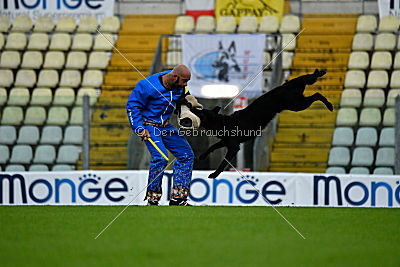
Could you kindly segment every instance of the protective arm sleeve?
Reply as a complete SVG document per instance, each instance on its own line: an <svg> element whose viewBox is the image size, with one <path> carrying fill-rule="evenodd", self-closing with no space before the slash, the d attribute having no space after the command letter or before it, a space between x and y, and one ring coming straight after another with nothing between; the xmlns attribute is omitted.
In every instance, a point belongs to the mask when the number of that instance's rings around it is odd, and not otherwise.
<svg viewBox="0 0 400 267"><path fill-rule="evenodd" d="M127 113L131 126L132 130L136 133L140 133L145 128L143 124L143 120L142 111L146 106L148 102L149 98L149 94L148 90L139 83L138 83L135 88L132 92L129 98L127 105Z"/></svg>

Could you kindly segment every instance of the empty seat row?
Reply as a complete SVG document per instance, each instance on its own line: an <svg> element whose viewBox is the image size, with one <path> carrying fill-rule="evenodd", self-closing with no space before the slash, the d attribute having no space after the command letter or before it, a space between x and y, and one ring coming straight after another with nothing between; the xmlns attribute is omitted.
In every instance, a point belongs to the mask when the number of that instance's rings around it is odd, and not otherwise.
<svg viewBox="0 0 400 267"><path fill-rule="evenodd" d="M81 125L83 120L82 107L74 107L71 111L71 115L66 107L51 107L46 115L46 108L39 106L31 106L26 109L25 116L22 108L13 106L6 106L3 111L1 122L2 125L19 125L23 124L30 125L59 125L63 126L68 124L75 125Z"/></svg>
<svg viewBox="0 0 400 267"><path fill-rule="evenodd" d="M348 89L343 90L341 98L340 107L360 107L362 102L364 107L382 107L386 104L387 107L395 107L395 98L400 95L400 89L393 89L389 90L388 95L385 102L385 94L384 90L380 89L367 89L363 98L362 95L361 90L357 89L352 89L348 88Z"/></svg>
<svg viewBox="0 0 400 267"><path fill-rule="evenodd" d="M96 31L98 27L98 22L96 18L92 16L88 16L82 17L77 26L76 19L70 16L63 16L58 18L56 26L53 17L45 16L39 16L36 21L33 28L32 19L28 16L16 16L11 25L10 17L6 16L0 16L0 32L7 32L11 27L11 31L16 32L28 32L32 30L32 26L34 32L50 32L54 30L54 27L56 32L66 32L71 33L77 30L77 32L88 32L92 33ZM103 18L101 22L100 31L104 32L115 33L120 29L120 22L118 17L114 16L109 16Z"/></svg>
<svg viewBox="0 0 400 267"><path fill-rule="evenodd" d="M54 145L65 144L77 144L81 145L83 140L83 133L82 126L77 125L69 126L65 127L64 135L61 126L44 126L41 135L38 126L22 126L19 130L17 136L17 131L14 126L6 125L0 125L0 144L4 145L23 144L35 145L39 143L42 144L50 144Z"/></svg>
<svg viewBox="0 0 400 267"><path fill-rule="evenodd" d="M6 165L4 171L7 172L16 172L31 171L44 171L46 172L50 170L49 166L44 164L31 164L27 170L24 165L18 164L8 164L10 165ZM52 171L70 171L75 170L75 166L74 165L62 164L54 164L51 168ZM0 172L1 170L1 165L0 167Z"/></svg>
<svg viewBox="0 0 400 267"><path fill-rule="evenodd" d="M382 124L384 126L390 127L394 126L395 122L395 112L394 108L388 108L384 111L383 116L383 121L382 118L381 111L377 108L366 108L362 109L360 114L360 118L358 118L358 114L356 108L340 108L337 115L336 124L338 126L356 126L357 124L361 126L378 126Z"/></svg>
<svg viewBox="0 0 400 267"><path fill-rule="evenodd" d="M394 147L395 143L395 135L393 127L386 127L381 130L379 136L379 143L378 140L378 132L376 128L372 127L360 127L357 131L355 141L354 138L354 130L350 127L337 127L334 131L332 141L332 146L350 146L354 145L359 146L371 146L373 147L377 145L382 146L390 146Z"/></svg>
<svg viewBox="0 0 400 267"><path fill-rule="evenodd" d="M356 29L357 32L375 32L378 25L378 31L381 32L397 32L399 27L399 21L397 17L389 15L390 16L383 16L379 21L379 27L377 21L377 17L373 15L361 15L358 19Z"/></svg>
<svg viewBox="0 0 400 267"><path fill-rule="evenodd" d="M370 58L367 52L352 52L349 57L348 68L351 69L366 69L369 67L372 69L383 69L388 70L392 68L392 64L393 62L391 53L386 51L385 52L379 51L381 52L374 52L370 63ZM400 69L400 51L395 55L393 67L395 69Z"/></svg>
<svg viewBox="0 0 400 267"><path fill-rule="evenodd" d="M236 19L232 16L220 16L216 24L213 16L200 16L197 21L196 26L193 17L189 16L180 16L176 19L175 26L175 33L190 33L194 31L196 33L211 33L215 31L218 33L233 33L237 30L238 33L252 33L256 32L269 33L277 32L278 30L282 33L296 33L300 28L300 20L298 16L292 15L283 16L281 25L279 25L279 19L275 16L266 16L262 17L259 24L256 16L245 16L241 17L237 29Z"/></svg>
<svg viewBox="0 0 400 267"><path fill-rule="evenodd" d="M10 152L8 146L0 145L0 163L4 164L8 163L19 164L24 164L37 163L48 164L59 163L74 164L78 161L81 150L81 146L71 145L64 145L60 146L57 153L55 147L51 145L40 145L36 147L34 155L33 154L33 148L29 145L16 145L12 147L12 151Z"/></svg>
<svg viewBox="0 0 400 267"><path fill-rule="evenodd" d="M375 167L372 174L381 175L393 175L393 168L389 167ZM366 167L352 167L349 172L349 174L370 174L370 172L368 168ZM326 171L326 173L333 174L345 174L346 172L345 168L336 166L337 167L328 167Z"/></svg>
<svg viewBox="0 0 400 267"><path fill-rule="evenodd" d="M70 34L64 33L56 33L51 36L51 41L49 36L45 33L34 33L30 35L29 42L27 36L23 33L9 33L6 39L0 32L0 49L4 48L8 50L37 50L41 51L50 50L67 51L71 49L76 50L88 51L92 50L102 50L109 51L115 43L114 35L105 33L103 34L98 34L93 38L92 34L80 33L74 35L73 40Z"/></svg>
<svg viewBox="0 0 400 267"><path fill-rule="evenodd" d="M103 81L103 72L99 70L86 70L83 74L83 80L80 70L63 70L61 74L61 80L57 70L41 70L39 74L39 79L37 80L36 72L34 70L22 69L18 70L15 81L14 83L14 76L12 71L7 69L0 69L0 87L4 87L7 88L12 86L17 87L22 87L31 88L35 86L38 87L47 87L54 88L58 86L61 87L67 87L76 88L80 86L85 87L93 87L97 88L101 86Z"/></svg>
<svg viewBox="0 0 400 267"><path fill-rule="evenodd" d="M381 33L376 35L375 38L372 34L366 33L358 33L354 35L352 46L353 51L359 51L382 50L386 50L390 51L396 49L396 36L391 33ZM399 39L400 37L398 37L397 42L397 51L400 47Z"/></svg>
<svg viewBox="0 0 400 267"><path fill-rule="evenodd" d="M366 84L366 88L387 88L388 84L392 88L400 88L400 70L396 70L392 72L390 79L390 85L389 82L389 76L387 70L373 70L369 72L367 81L366 79L366 73L362 70L348 70L345 77L344 88L364 88Z"/></svg>
<svg viewBox="0 0 400 267"><path fill-rule="evenodd" d="M13 106L25 106L29 104L32 106L38 105L42 106L46 106L53 105L60 106L83 105L83 96L88 94L90 105L94 105L97 100L97 94L96 89L90 88L80 88L75 97L75 91L71 88L59 88L55 91L53 99L53 94L51 89L47 88L37 88L33 90L31 96L28 89L24 88L14 88L10 90L8 96L6 89L0 87L0 106L6 105Z"/></svg>
<svg viewBox="0 0 400 267"><path fill-rule="evenodd" d="M371 147L356 147L350 154L350 149L347 147L338 147L340 146L331 148L329 155L328 164L330 166L347 166L351 163L351 166L361 166L368 167L373 165L381 167L386 167L384 166L393 167L394 165L394 159L395 155L394 152L394 148L390 147L383 147L378 149L375 158L374 151Z"/></svg>
<svg viewBox="0 0 400 267"><path fill-rule="evenodd" d="M91 52L88 57L85 52L77 51L69 52L66 57L63 52L55 51L50 51L45 54L45 58L44 61L42 52L36 51L27 51L23 54L21 63L21 53L17 51L4 51L0 57L0 68L16 69L19 68L35 69L46 68L63 69L61 68L74 69L82 69L86 68L93 69L104 69L107 67L109 60L109 55L105 52Z"/></svg>

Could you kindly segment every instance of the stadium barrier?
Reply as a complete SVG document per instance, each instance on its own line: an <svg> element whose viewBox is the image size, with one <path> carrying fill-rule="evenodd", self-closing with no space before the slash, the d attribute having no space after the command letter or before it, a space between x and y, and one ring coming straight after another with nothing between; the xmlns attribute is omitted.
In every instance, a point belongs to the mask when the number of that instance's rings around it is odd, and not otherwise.
<svg viewBox="0 0 400 267"><path fill-rule="evenodd" d="M270 205L283 206L318 207L385 207L400 208L400 176L372 175L335 175L304 173L277 173L245 172L245 179L236 172L223 172L218 179L208 179L209 171L193 171L190 199L194 205L229 206L266 206ZM0 205L128 205L145 205L144 197L147 180L147 171L76 171L74 172L38 172L0 173ZM163 179L163 197L160 203L166 205L172 184L172 172L165 172Z"/></svg>

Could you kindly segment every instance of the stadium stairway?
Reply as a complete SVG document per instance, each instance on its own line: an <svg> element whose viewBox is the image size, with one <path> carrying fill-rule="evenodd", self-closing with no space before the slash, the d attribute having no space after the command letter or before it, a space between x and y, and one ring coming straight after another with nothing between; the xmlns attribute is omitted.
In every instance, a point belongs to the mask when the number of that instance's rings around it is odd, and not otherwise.
<svg viewBox="0 0 400 267"><path fill-rule="evenodd" d="M128 97L138 81L143 78L118 52L114 49L104 80L101 93L92 117L91 132L90 168L101 170L126 169L126 148L130 133L130 126L126 114L125 108ZM116 43L117 48L144 76L148 76L154 53L161 34L168 34L173 33L176 15L125 15L123 19ZM77 168L81 168L81 160Z"/></svg>
<svg viewBox="0 0 400 267"><path fill-rule="evenodd" d="M307 87L304 93L307 97L318 91L329 99L334 106L334 112L329 112L322 103L316 102L307 110L299 112L285 111L279 114L277 131L270 155L269 171L278 172L306 172L323 173L326 169L334 129L348 62L357 21L357 15L317 14L303 15L302 28L306 28L298 38L289 79L308 73L313 72L315 68L324 69L328 71L324 78L320 80L315 84Z"/></svg>

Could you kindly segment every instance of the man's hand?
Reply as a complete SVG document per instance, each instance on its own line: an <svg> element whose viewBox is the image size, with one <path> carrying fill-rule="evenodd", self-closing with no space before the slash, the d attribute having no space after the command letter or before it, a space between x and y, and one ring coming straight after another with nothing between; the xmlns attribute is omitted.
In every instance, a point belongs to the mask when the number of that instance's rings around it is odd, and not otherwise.
<svg viewBox="0 0 400 267"><path fill-rule="evenodd" d="M146 129L142 130L139 134L139 135L142 139L143 140L147 141L148 139L149 137L150 139L150 134L148 130Z"/></svg>

